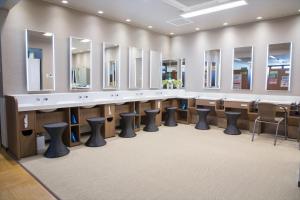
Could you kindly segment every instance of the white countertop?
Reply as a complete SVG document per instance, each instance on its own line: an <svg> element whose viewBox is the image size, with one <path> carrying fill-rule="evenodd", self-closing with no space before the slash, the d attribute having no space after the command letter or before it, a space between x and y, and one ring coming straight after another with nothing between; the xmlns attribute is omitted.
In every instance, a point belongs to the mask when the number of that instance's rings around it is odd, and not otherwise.
<svg viewBox="0 0 300 200"><path fill-rule="evenodd" d="M60 108L75 107L92 107L97 105L110 104L122 104L128 102L138 101L161 100L173 98L190 98L210 100L218 100L222 99L225 101L229 101L250 102L259 100L261 102L269 102L279 104L288 104L300 102L300 96L260 95L247 94L225 93L215 93L193 92L188 92L184 90L136 90L134 91L130 90L128 91L112 91L90 92L62 93L33 94L9 95L16 97L18 104L18 111L26 111L39 110L48 111Z"/></svg>

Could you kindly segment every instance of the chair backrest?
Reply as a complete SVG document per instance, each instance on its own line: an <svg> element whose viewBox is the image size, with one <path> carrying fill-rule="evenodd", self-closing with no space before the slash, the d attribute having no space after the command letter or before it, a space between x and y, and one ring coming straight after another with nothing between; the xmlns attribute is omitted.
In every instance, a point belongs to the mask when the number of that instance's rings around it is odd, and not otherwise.
<svg viewBox="0 0 300 200"><path fill-rule="evenodd" d="M272 103L258 103L258 114L260 118L260 120L265 121L271 122L275 121L276 115L276 111L277 105Z"/></svg>

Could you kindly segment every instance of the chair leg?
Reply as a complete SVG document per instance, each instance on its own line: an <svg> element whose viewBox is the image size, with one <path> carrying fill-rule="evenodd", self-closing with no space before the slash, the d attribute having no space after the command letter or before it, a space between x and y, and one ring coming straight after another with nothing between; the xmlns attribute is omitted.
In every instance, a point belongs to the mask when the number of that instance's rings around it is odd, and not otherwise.
<svg viewBox="0 0 300 200"><path fill-rule="evenodd" d="M274 144L275 147L276 145L277 139L279 127L280 123L277 124L277 125L275 137Z"/></svg>
<svg viewBox="0 0 300 200"><path fill-rule="evenodd" d="M288 131L287 127L288 129L287 124L288 126L287 116L285 119L285 140L287 140L287 135Z"/></svg>
<svg viewBox="0 0 300 200"><path fill-rule="evenodd" d="M252 138L252 143L254 140L255 132L257 120L255 120L253 129Z"/></svg>

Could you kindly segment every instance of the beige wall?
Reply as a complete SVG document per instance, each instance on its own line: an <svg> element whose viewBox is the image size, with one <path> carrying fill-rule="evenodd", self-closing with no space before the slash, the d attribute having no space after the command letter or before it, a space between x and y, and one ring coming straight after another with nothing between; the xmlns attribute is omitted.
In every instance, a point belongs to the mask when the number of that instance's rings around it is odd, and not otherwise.
<svg viewBox="0 0 300 200"><path fill-rule="evenodd" d="M123 74L121 78L121 89L128 89L128 78L127 74L128 68L128 46L135 46L144 49L144 88L149 89L149 49L158 50L163 52L164 57L170 57L170 37L151 32L121 23L115 22L99 17L79 12L69 9L50 4L37 0L23 0L9 11L7 18L3 27L1 38L2 44L2 54L4 90L4 94L9 94L26 93L26 83L25 50L24 29L30 29L40 31L47 31L55 33L56 85L56 92L63 92L69 91L69 87L68 44L69 46L68 37L72 36L92 39L93 43L93 70L92 74L93 86L93 91L101 90L102 86L102 50L101 45L102 41L121 44L121 74Z"/></svg>
<svg viewBox="0 0 300 200"><path fill-rule="evenodd" d="M253 91L234 91L236 92L245 93L268 94L300 95L299 81L300 73L300 15L280 19L247 24L208 31L194 33L181 36L173 37L171 41L171 54L173 58L186 58L187 88L189 90L195 91L216 92L233 92L231 89L233 47L253 46L254 50L254 66ZM268 44L273 43L281 43L284 42L292 42L293 44L292 74L291 91L289 92L283 92L265 91L265 87L267 50ZM213 90L203 89L204 55L204 51L210 49L221 49L222 53L222 63L221 90Z"/></svg>

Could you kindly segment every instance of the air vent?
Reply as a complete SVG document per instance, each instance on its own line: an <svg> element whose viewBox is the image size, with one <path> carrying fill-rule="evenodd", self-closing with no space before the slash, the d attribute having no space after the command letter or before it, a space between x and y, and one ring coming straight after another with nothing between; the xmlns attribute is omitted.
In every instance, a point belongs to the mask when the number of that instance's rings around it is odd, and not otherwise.
<svg viewBox="0 0 300 200"><path fill-rule="evenodd" d="M178 18L171 20L170 20L166 22L170 24L178 27L190 24L194 23L193 22L193 21L183 18Z"/></svg>

